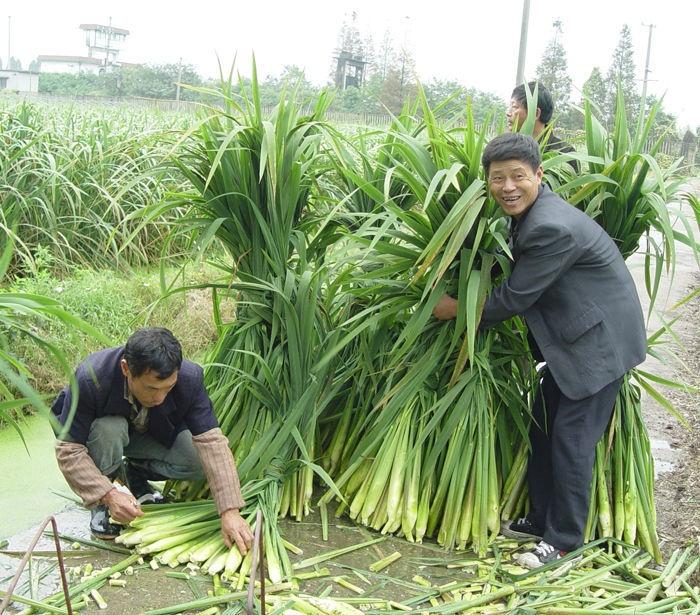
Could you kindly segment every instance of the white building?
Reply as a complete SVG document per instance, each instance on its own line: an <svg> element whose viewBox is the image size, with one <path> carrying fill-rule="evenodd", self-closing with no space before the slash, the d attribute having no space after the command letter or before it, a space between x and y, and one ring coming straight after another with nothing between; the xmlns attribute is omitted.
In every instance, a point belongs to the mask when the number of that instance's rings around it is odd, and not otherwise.
<svg viewBox="0 0 700 615"><path fill-rule="evenodd" d="M107 66L117 63L117 57L119 53L123 48L126 38L129 34L128 30L111 26L111 24L107 26L98 24L80 24L80 29L86 32L86 45L88 48L88 57L102 59L105 65Z"/></svg>
<svg viewBox="0 0 700 615"><path fill-rule="evenodd" d="M0 70L0 90L6 90L22 92L38 92L38 80L39 76L36 72L16 70Z"/></svg>
<svg viewBox="0 0 700 615"><path fill-rule="evenodd" d="M37 59L39 63L39 70L43 73L65 73L78 74L82 73L99 74L101 70L104 70L104 61L96 58L81 56L55 55L39 55Z"/></svg>
<svg viewBox="0 0 700 615"><path fill-rule="evenodd" d="M37 59L40 64L40 72L47 73L65 73L78 74L82 73L97 74L107 71L121 64L118 59L119 52L123 49L126 38L129 34L128 30L107 25L93 24L81 24L79 28L85 32L85 42L87 49L87 56L73 55L40 55Z"/></svg>

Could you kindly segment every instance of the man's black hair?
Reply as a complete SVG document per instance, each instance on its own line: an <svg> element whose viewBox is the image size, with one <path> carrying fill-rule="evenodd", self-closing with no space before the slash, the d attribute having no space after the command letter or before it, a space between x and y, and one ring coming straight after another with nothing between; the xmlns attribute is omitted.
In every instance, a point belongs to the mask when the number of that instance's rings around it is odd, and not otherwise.
<svg viewBox="0 0 700 615"><path fill-rule="evenodd" d="M124 358L132 375L138 377L151 370L157 373L159 379L165 379L172 375L175 371L179 370L182 362L182 351L180 343L168 329L156 327L138 329L130 336L126 343L124 351Z"/></svg>
<svg viewBox="0 0 700 615"><path fill-rule="evenodd" d="M539 81L532 81L527 84L530 93L534 95L535 86L537 86L537 106L540 110L540 115L539 120L545 125L549 123L552 117L554 109L554 105L553 100L549 91L543 83ZM526 109L528 108L527 101L526 84L523 83L515 88L510 97L515 100Z"/></svg>
<svg viewBox="0 0 700 615"><path fill-rule="evenodd" d="M541 157L539 145L532 137L521 133L512 133L508 132L497 136L488 143L484 149L482 157L482 164L487 175L492 162L499 162L509 160L518 160L526 163L531 167L533 171L537 170L541 163Z"/></svg>

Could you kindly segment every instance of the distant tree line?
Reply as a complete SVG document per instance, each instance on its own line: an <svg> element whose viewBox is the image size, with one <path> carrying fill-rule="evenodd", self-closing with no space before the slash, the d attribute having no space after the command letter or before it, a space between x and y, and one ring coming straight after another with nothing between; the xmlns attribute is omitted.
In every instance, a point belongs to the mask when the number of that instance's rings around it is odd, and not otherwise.
<svg viewBox="0 0 700 615"><path fill-rule="evenodd" d="M163 64L161 65L143 65L122 67L100 75L84 73L77 74L59 73L41 73L39 77L39 91L44 92L65 95L124 97L140 97L166 99L175 99L179 74L181 83L200 87L204 82L192 65ZM201 96L196 92L183 87L180 93L181 100L197 100Z"/></svg>
<svg viewBox="0 0 700 615"><path fill-rule="evenodd" d="M139 97L175 100L179 68L177 64L124 67L102 75L82 73L77 75L65 73L41 73L39 77L39 92L73 96ZM386 73L390 76L386 81L375 74L363 88L352 87L336 93L332 107L336 111L361 114L382 114L399 112L406 101L414 97L417 91L416 77L406 78L403 87L397 73L390 69ZM490 113L503 113L504 101L494 94L463 86L453 81L434 80L423 85L428 100L435 105L449 99L445 112L460 113L470 97L476 120L481 121ZM280 74L267 75L260 83L261 103L266 106L275 106L283 88L296 88L302 100L312 100L325 86L316 86L308 80L300 66L290 65L285 67ZM205 87L216 87L217 82L204 80L191 65L182 65L180 99L187 101L203 100L203 94L186 86Z"/></svg>
<svg viewBox="0 0 700 615"><path fill-rule="evenodd" d="M330 67L327 87L335 87L337 60L341 52L362 63L365 70L360 84L336 89L332 110L360 114L398 113L407 102L415 99L418 87L413 54L406 44L397 47L388 30L376 46L371 35L361 33L357 23L357 17L354 13L341 24ZM631 33L628 26L624 25L604 78L600 67L594 67L578 96L572 94L572 80L569 76L562 21L553 22L553 34L536 69L536 77L548 87L555 101L555 121L560 128L573 131L582 129L582 114L574 107L583 105L584 96L595 105L603 122L611 126L615 114L616 84L621 83L629 122L635 122L639 115L641 102L640 87L636 74ZM174 99L179 75L181 83L191 86L216 87L217 83L203 79L192 65L161 64L123 67L103 75L39 74L39 91L59 94ZM443 104L443 113L459 115L469 100L476 119L481 122L490 114L502 116L505 102L496 95L454 81L434 79L421 84L431 105ZM260 81L261 102L268 107L276 104L283 88L295 87L302 98L311 100L323 88L312 84L298 66L288 65L277 75L268 75ZM668 131L678 136L676 118L662 108L656 119L655 135ZM179 98L187 101L202 100L201 92L182 87ZM646 110L657 101L654 96L646 96ZM22 68L18 60L11 58L10 66Z"/></svg>

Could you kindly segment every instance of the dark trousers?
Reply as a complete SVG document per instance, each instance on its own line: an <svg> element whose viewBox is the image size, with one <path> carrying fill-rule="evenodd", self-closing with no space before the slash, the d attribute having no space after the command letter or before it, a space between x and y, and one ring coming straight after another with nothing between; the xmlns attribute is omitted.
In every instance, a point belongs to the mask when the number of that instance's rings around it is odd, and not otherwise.
<svg viewBox="0 0 700 615"><path fill-rule="evenodd" d="M540 390L535 401L530 436L532 449L528 467L528 479L531 507L528 517L534 525L544 531L543 540L561 550L570 551L581 546L590 504L590 487L597 443L607 427L623 378L617 379L592 396L579 400L572 400L563 395L549 371L545 368Z"/></svg>

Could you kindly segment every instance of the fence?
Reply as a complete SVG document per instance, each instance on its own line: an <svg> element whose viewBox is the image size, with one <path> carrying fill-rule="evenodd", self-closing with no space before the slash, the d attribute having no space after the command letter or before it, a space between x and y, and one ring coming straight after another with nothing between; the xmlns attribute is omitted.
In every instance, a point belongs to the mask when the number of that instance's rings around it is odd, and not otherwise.
<svg viewBox="0 0 700 615"><path fill-rule="evenodd" d="M109 97L82 95L63 95L41 92L37 93L22 92L17 95L26 100L41 102L74 104L98 106L156 109L167 112L194 113L203 106L198 102L136 97ZM343 112L330 111L325 114L326 119L332 123L375 127L388 126L393 118L387 114L358 114ZM265 107L262 112L268 115L272 113L273 107Z"/></svg>

